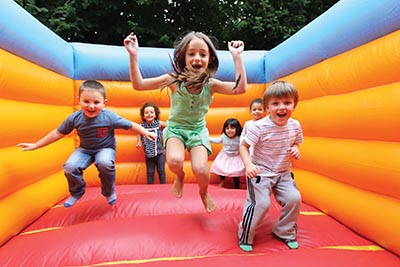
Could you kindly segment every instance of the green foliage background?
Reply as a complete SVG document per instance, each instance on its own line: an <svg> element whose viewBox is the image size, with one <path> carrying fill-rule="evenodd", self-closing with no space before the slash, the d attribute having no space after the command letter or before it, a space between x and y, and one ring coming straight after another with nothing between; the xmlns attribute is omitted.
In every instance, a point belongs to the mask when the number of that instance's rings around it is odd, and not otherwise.
<svg viewBox="0 0 400 267"><path fill-rule="evenodd" d="M125 36L131 32L135 32L139 37L140 45L148 47L173 47L173 43L181 36L188 31L200 31L212 36L219 41L218 49L224 49L228 40L242 39L246 45L246 50L270 50L295 33L335 4L339 0L253 0L247 1L225 0L188 0L184 1L162 0L124 0L14 0L45 25L68 42L77 42L114 45L121 45Z"/></svg>

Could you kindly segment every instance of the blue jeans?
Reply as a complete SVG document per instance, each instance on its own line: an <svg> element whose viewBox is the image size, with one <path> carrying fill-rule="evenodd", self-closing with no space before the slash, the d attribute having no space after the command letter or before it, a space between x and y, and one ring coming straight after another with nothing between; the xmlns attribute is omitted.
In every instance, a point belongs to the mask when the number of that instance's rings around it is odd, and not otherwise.
<svg viewBox="0 0 400 267"><path fill-rule="evenodd" d="M106 148L94 150L91 150L78 147L70 156L63 166L64 173L68 181L69 191L72 196L78 199L85 193L86 184L83 178L83 171L93 163L94 163L99 173L99 177L101 181L101 192L103 196L107 197L114 193L114 187L116 174L115 169L115 164L116 151L112 148Z"/></svg>
<svg viewBox="0 0 400 267"><path fill-rule="evenodd" d="M155 157L150 158L146 157L147 178L148 185L149 184L154 184L154 178L155 170L157 167L157 172L159 177L160 183L160 184L164 184L166 183L165 164L165 154L160 154Z"/></svg>

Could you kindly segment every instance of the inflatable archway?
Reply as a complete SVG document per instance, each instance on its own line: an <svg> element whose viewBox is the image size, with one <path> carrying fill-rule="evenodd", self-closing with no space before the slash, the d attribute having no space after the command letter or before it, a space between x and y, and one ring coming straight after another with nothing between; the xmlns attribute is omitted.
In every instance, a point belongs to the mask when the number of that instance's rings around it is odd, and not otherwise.
<svg viewBox="0 0 400 267"><path fill-rule="evenodd" d="M302 124L306 142L301 146L302 158L295 162L294 173L304 201L298 223L300 249L292 251L271 236L271 229L279 214L279 206L274 201L268 216L259 227L253 253L244 253L237 246L236 232L246 191L215 187L218 177L212 176L210 190L219 208L212 214L205 214L197 194L197 188L188 162L185 166L187 173L184 198L177 200L171 194L172 173L168 173L168 185L146 185L143 152L134 147L135 135L120 130L117 136L117 186L118 202L111 208L101 196L96 170L90 168L84 173L89 188L78 204L68 210L59 205L68 195L66 182L60 167L77 145L77 137L73 134L45 148L31 152L23 152L14 145L22 141L36 140L59 125L62 120L78 107L74 97L81 82L87 79L97 79L105 85L108 93L107 107L132 120L139 121L139 108L144 101L156 102L161 108L164 120L170 111L167 91L133 91L129 81L127 54L122 46L109 46L66 42L45 27L12 0L2 1L0 12L0 120L2 127L0 135L0 266L207 266L211 265L252 266L400 266L400 234L400 112L397 107L400 96L400 79L398 73L400 66L400 3L396 0L371 1L342 0L291 38L270 51L244 51L244 58L250 85L245 96L216 96L206 120L211 133L218 136L223 121L228 117L237 117L242 123L249 118L248 105L253 98L260 97L269 83L277 79L289 80L299 89L301 101L294 115ZM169 67L168 55L172 49L141 48L141 71L145 77L157 75ZM228 51L217 51L222 65L217 74L220 79L233 80L234 72ZM221 147L215 146L210 163Z"/></svg>

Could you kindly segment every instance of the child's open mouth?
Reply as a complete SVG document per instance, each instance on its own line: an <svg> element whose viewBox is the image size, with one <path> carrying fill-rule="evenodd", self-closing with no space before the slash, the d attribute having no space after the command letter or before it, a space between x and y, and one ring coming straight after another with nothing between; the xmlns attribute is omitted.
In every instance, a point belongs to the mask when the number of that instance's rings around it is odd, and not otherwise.
<svg viewBox="0 0 400 267"><path fill-rule="evenodd" d="M196 70L201 70L202 66L203 65L192 65L192 68Z"/></svg>

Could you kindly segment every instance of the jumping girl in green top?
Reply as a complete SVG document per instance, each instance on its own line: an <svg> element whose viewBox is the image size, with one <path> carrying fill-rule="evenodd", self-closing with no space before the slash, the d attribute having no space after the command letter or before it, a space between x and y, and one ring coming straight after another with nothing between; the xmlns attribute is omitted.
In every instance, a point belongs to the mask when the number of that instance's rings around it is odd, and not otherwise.
<svg viewBox="0 0 400 267"><path fill-rule="evenodd" d="M176 44L172 62L172 72L156 77L143 79L138 64L138 40L136 35L132 33L124 39L124 45L129 54L130 60L130 76L133 88L137 90L150 90L169 87L171 91L171 102L170 113L164 133L167 165L176 176L174 183L173 190L176 197L180 198L183 192L184 176L183 166L186 147L190 153L191 167L199 186L199 193L204 206L207 212L213 212L217 207L208 192L209 176L208 163L208 156L211 152L208 129L206 127L205 117L212 101L212 94L217 93L230 95L246 93L247 87L247 78L241 54L244 49L244 42L237 40L228 42L228 47L233 59L235 67L235 82L226 82L213 78L219 66L219 62L214 45L208 36L199 32L191 32L186 35Z"/></svg>

